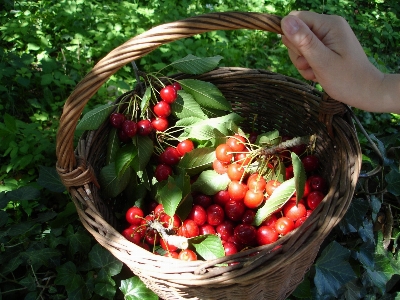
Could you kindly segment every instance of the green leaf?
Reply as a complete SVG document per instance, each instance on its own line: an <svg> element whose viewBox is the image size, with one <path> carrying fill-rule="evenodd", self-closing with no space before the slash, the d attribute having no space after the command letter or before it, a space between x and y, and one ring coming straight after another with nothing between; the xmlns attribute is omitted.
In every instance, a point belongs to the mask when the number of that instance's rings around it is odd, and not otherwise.
<svg viewBox="0 0 400 300"><path fill-rule="evenodd" d="M196 148L189 152L184 155L179 162L178 167L184 170L188 175L192 176L197 174L201 172L212 165L212 164L215 159L215 149L210 147L203 148Z"/></svg>
<svg viewBox="0 0 400 300"><path fill-rule="evenodd" d="M121 280L121 284L120 289L124 295L124 299L127 300L144 300L142 299L151 300L158 300L159 298L155 293L148 288L146 286L140 279L140 278L135 276L135 277L130 278L125 280Z"/></svg>
<svg viewBox="0 0 400 300"><path fill-rule="evenodd" d="M7 199L10 201L16 201L33 200L37 199L40 195L40 191L36 188L32 186L24 186L16 190L11 191L6 194Z"/></svg>
<svg viewBox="0 0 400 300"><path fill-rule="evenodd" d="M187 92L191 94L198 103L202 106L209 108L217 109L227 111L232 111L232 108L230 102L226 100L222 93L216 86L209 82L202 81L194 79L184 79L179 81L183 89Z"/></svg>
<svg viewBox="0 0 400 300"><path fill-rule="evenodd" d="M117 153L120 148L120 141L117 134L117 130L116 128L112 128L108 136L107 148L106 161L106 165L110 164L110 163L114 162L117 156Z"/></svg>
<svg viewBox="0 0 400 300"><path fill-rule="evenodd" d="M158 194L159 198L159 202L163 204L165 213L169 215L169 216L173 216L175 213L178 206L182 199L182 190L176 185L175 180L172 176L169 176L168 179L167 183L162 187Z"/></svg>
<svg viewBox="0 0 400 300"><path fill-rule="evenodd" d="M65 286L67 292L70 299L86 299L91 296L87 289L85 282L80 274L78 274L75 264L70 261L57 268L57 276L55 280L55 284Z"/></svg>
<svg viewBox="0 0 400 300"><path fill-rule="evenodd" d="M131 143L120 148L116 155L115 164L116 169L116 173L118 177L122 176L127 170L130 166L135 157L138 155L138 151L136 147L136 146Z"/></svg>
<svg viewBox="0 0 400 300"><path fill-rule="evenodd" d="M353 232L357 232L362 225L367 212L369 209L369 204L362 198L354 198L351 203L346 213L343 218L340 222L339 225L341 229L345 234Z"/></svg>
<svg viewBox="0 0 400 300"><path fill-rule="evenodd" d="M147 110L151 102L152 89L150 85L149 87L147 87L140 103L140 110L141 112L140 117L141 119L145 119Z"/></svg>
<svg viewBox="0 0 400 300"><path fill-rule="evenodd" d="M56 257L61 257L61 253L59 250L50 248L45 248L41 249L33 249L23 252L20 253L21 257L27 260L29 260L29 263L36 266L37 267L46 266L50 266L50 259Z"/></svg>
<svg viewBox="0 0 400 300"><path fill-rule="evenodd" d="M94 130L100 127L100 125L104 123L109 117L109 116L113 110L115 105L113 104L106 104L97 107L90 111L85 114L82 118L77 125L76 130Z"/></svg>
<svg viewBox="0 0 400 300"><path fill-rule="evenodd" d="M307 177L306 174L303 163L302 163L300 158L293 152L291 152L291 156L293 168L294 177L295 181L296 197L296 203L298 203L302 198L304 194L305 185Z"/></svg>
<svg viewBox="0 0 400 300"><path fill-rule="evenodd" d="M213 195L219 191L226 189L230 181L230 180L226 173L224 174L219 174L213 170L206 170L201 173L196 181L192 185L192 191L203 193L207 195Z"/></svg>
<svg viewBox="0 0 400 300"><path fill-rule="evenodd" d="M52 84L53 78L53 74L49 73L51 74L43 74L41 77L41 84L42 86L49 85L51 82Z"/></svg>
<svg viewBox="0 0 400 300"><path fill-rule="evenodd" d="M89 258L90 262L94 269L95 268L104 269L105 272L110 276L114 276L120 273L123 264L113 255L107 250L99 244L95 244L92 249L89 253Z"/></svg>
<svg viewBox="0 0 400 300"><path fill-rule="evenodd" d="M133 140L135 146L136 144L137 152L137 156L135 156L135 158L132 162L132 166L136 172L143 171L144 171L153 153L154 145L152 139L148 136L142 136L136 135L134 139Z"/></svg>
<svg viewBox="0 0 400 300"><path fill-rule="evenodd" d="M95 284L95 293L107 299L114 299L115 293L116 293L115 286L111 284L102 282L100 283Z"/></svg>
<svg viewBox="0 0 400 300"><path fill-rule="evenodd" d="M400 172L397 170L392 169L385 177L385 179L387 183L387 191L391 193L395 196L399 196L400 194Z"/></svg>
<svg viewBox="0 0 400 300"><path fill-rule="evenodd" d="M323 250L320 256L315 263L316 274L314 280L318 293L322 295L329 295L332 297L338 298L339 289L343 287L347 283L357 277L348 261L351 251L345 248L335 241L333 241Z"/></svg>
<svg viewBox="0 0 400 300"><path fill-rule="evenodd" d="M272 194L264 204L263 206L258 209L255 216L254 223L258 227L262 222L279 208L281 207L291 198L295 191L295 182L294 177L290 179L285 181L276 188Z"/></svg>
<svg viewBox="0 0 400 300"><path fill-rule="evenodd" d="M261 146L271 146L279 144L280 140L281 140L280 135L278 130L274 130L272 131L266 132L258 135L257 137L256 144L260 145Z"/></svg>
<svg viewBox="0 0 400 300"><path fill-rule="evenodd" d="M71 229L67 235L68 242L69 246L69 252L72 256L79 252L82 254L86 253L90 250L91 244L91 240L87 233L82 231L73 232L72 226L71 225L67 226Z"/></svg>
<svg viewBox="0 0 400 300"><path fill-rule="evenodd" d="M121 193L126 187L129 182L129 179L131 175L131 170L129 167L121 176L117 176L116 171L115 163L111 163L111 164L106 166L102 168L99 175L99 179L101 188L108 197L115 197Z"/></svg>
<svg viewBox="0 0 400 300"><path fill-rule="evenodd" d="M216 68L223 57L221 56L207 57L203 58L197 57L191 54L190 54L185 57L174 62L170 64L181 72L188 74L194 74L192 75L202 74L206 72L210 71Z"/></svg>
<svg viewBox="0 0 400 300"><path fill-rule="evenodd" d="M63 185L55 167L53 167L39 166L39 176L37 182L39 185L53 192L57 193L61 193L65 191L66 189L64 185Z"/></svg>
<svg viewBox="0 0 400 300"><path fill-rule="evenodd" d="M190 126L202 120L204 120L203 119L196 117L186 117L188 118L184 118L176 121L176 126L181 126L183 127Z"/></svg>
<svg viewBox="0 0 400 300"><path fill-rule="evenodd" d="M210 234L208 235L204 235L192 238L188 240L189 246L193 246L198 254L205 260L210 260L222 257L225 255L224 248L222 244L221 239L216 235Z"/></svg>
<svg viewBox="0 0 400 300"><path fill-rule="evenodd" d="M15 118L7 113L5 113L4 116L4 123L7 129L8 130L12 133L16 133L18 129L17 128L16 118Z"/></svg>
<svg viewBox="0 0 400 300"><path fill-rule="evenodd" d="M178 91L178 96L175 102L173 102L171 106L172 114L178 118L178 119L182 119L192 117L194 117L202 119L207 119L207 117L203 112L199 104L195 100L192 95L182 90Z"/></svg>

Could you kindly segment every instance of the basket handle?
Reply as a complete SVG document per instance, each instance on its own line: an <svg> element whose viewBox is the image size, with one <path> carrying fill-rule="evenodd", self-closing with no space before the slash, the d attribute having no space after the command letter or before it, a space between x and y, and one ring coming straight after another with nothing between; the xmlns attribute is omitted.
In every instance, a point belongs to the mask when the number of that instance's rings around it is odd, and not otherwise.
<svg viewBox="0 0 400 300"><path fill-rule="evenodd" d="M68 98L64 106L56 139L57 168L60 175L72 172L76 166L76 158L74 152L74 133L81 114L86 104L108 78L126 64L142 57L164 44L205 32L220 30L228 30L245 29L262 30L282 34L280 25L281 17L268 14L249 12L223 12L221 13L211 13L197 16L157 26L129 40L113 50L96 64L93 68L77 85L74 90Z"/></svg>

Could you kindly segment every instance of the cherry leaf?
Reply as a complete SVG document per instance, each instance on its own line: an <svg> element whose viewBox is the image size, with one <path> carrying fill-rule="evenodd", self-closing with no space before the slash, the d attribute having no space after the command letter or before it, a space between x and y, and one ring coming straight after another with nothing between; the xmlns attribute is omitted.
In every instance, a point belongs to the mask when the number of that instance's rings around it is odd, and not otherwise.
<svg viewBox="0 0 400 300"><path fill-rule="evenodd" d="M255 225L258 226L268 217L272 214L279 208L281 207L291 198L295 191L295 178L290 179L285 181L275 189L271 196L268 199L262 207L257 210L254 222Z"/></svg>
<svg viewBox="0 0 400 300"><path fill-rule="evenodd" d="M203 112L200 106L195 100L192 95L182 90L181 89L178 93L178 97L175 102L172 103L171 108L172 112L177 118L181 119L189 117L196 117L202 119L207 119L207 117Z"/></svg>
<svg viewBox="0 0 400 300"><path fill-rule="evenodd" d="M256 144L263 146L272 146L278 144L280 141L280 135L278 130L273 130L275 131L266 132L259 135L258 136L256 142Z"/></svg>
<svg viewBox="0 0 400 300"><path fill-rule="evenodd" d="M198 122L202 121L203 119L196 117L190 116L192 117L186 117L176 121L176 126L180 126L185 127L193 125Z"/></svg>
<svg viewBox="0 0 400 300"><path fill-rule="evenodd" d="M200 192L209 195L213 195L222 190L226 189L230 181L230 180L227 174L219 174L213 170L206 170L201 173L196 181L192 185L192 191Z"/></svg>
<svg viewBox="0 0 400 300"><path fill-rule="evenodd" d="M91 110L84 115L77 125L76 130L94 130L100 127L100 125L104 123L109 117L115 106L114 104L106 104L97 107Z"/></svg>
<svg viewBox="0 0 400 300"><path fill-rule="evenodd" d="M221 56L208 57L202 58L190 54L185 57L174 62L170 64L181 72L188 74L194 74L192 75L202 74L206 72L210 71L216 68L223 57Z"/></svg>
<svg viewBox="0 0 400 300"><path fill-rule="evenodd" d="M165 213L169 215L169 216L173 216L175 213L178 206L182 199L182 191L178 186L175 181L175 179L171 176L169 176L168 179L167 183L159 190L158 195L161 204L163 204L164 209Z"/></svg>
<svg viewBox="0 0 400 300"><path fill-rule="evenodd" d="M116 157L115 164L116 169L116 173L118 177L122 176L125 172L130 166L132 162L137 155L138 151L135 145L131 144L128 144L118 150Z"/></svg>
<svg viewBox="0 0 400 300"><path fill-rule="evenodd" d="M131 173L131 168L126 169L126 170L121 176L117 176L115 164L114 162L102 168L99 175L99 179L101 188L107 196L112 198L115 197L123 191L126 187L128 185Z"/></svg>
<svg viewBox="0 0 400 300"><path fill-rule="evenodd" d="M222 110L227 111L232 111L232 108L230 102L226 100L226 99L220 90L214 85L212 83L194 79L184 79L179 82L184 90L192 95L194 98L201 106L209 108Z"/></svg>
<svg viewBox="0 0 400 300"><path fill-rule="evenodd" d="M137 158L136 158L132 161L132 165L136 172L137 171L143 171L146 167L153 153L154 145L152 139L148 136L144 136L136 135L134 139L132 140L134 144L137 148Z"/></svg>
<svg viewBox="0 0 400 300"><path fill-rule="evenodd" d="M215 152L214 148L208 147L204 148L196 148L189 152L184 155L181 159L178 165L179 168L184 169L186 173L190 176L196 175L212 165L212 164L215 159Z"/></svg>
<svg viewBox="0 0 400 300"><path fill-rule="evenodd" d="M111 163L112 162L114 162L118 151L120 148L120 143L119 139L117 135L117 130L116 128L112 128L108 136L107 149L106 159L106 163L107 165Z"/></svg>
<svg viewBox="0 0 400 300"><path fill-rule="evenodd" d="M302 163L300 157L299 159L298 155L293 152L291 152L291 156L293 168L296 192L296 201L297 203L302 199L304 192L305 187L306 179L307 178L303 163Z"/></svg>
<svg viewBox="0 0 400 300"><path fill-rule="evenodd" d="M140 117L141 119L145 119L146 117L147 110L150 104L151 100L152 89L149 85L149 87L147 87L140 103L140 109L141 113Z"/></svg>
<svg viewBox="0 0 400 300"><path fill-rule="evenodd" d="M222 257L226 254L220 238L216 235L212 234L203 235L199 236L189 239L189 247L191 246L195 248L196 253L206 260L210 260Z"/></svg>

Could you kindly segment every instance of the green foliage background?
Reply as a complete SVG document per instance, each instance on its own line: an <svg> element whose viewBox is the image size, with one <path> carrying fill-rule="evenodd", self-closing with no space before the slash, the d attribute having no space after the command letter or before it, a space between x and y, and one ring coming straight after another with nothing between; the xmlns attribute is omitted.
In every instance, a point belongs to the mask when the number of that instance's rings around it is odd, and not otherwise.
<svg viewBox="0 0 400 300"><path fill-rule="evenodd" d="M284 16L292 10L311 10L322 13L338 14L346 18L354 30L372 63L385 72L398 73L400 66L400 5L397 0L365 0L353 1L339 0L181 0L137 1L61 0L14 1L6 0L0 4L0 276L0 299L118 299L158 299L117 260L94 241L77 220L76 211L55 172L55 136L64 102L75 86L94 64L111 50L128 39L157 25L204 13L219 11L250 11L271 13ZM364 167L366 172L380 165L382 169L374 176L368 179L361 178L357 193L345 218L326 240L316 261L303 282L290 298L299 299L398 299L400 264L398 256L400 177L398 163L399 131L399 116L392 114L375 114L354 110L368 134L359 133L364 156ZM277 35L259 31L239 30L212 32L167 44L136 62L141 70L154 71L190 53L199 56L223 55L222 65L266 69L301 79L289 59L285 48ZM88 108L111 101L134 85L132 65L127 65L109 79L90 102ZM371 145L371 141L378 147L378 153Z"/></svg>

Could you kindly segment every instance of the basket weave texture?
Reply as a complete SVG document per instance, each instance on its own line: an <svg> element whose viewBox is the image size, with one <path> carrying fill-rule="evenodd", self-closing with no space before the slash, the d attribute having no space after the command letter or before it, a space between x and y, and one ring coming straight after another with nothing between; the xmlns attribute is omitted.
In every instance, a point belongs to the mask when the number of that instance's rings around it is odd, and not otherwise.
<svg viewBox="0 0 400 300"><path fill-rule="evenodd" d="M163 44L204 32L218 30L251 29L281 33L279 17L266 14L233 12L229 13L212 13L158 26L128 41L112 51L96 65L78 85L65 103L57 138L57 169L74 202L81 221L85 227L99 243L130 268L134 274L140 277L147 286L164 299L285 299L303 279L305 273L311 266L322 243L332 229L342 218L350 204L361 167L361 151L355 130L347 111L347 107L301 81L265 70L238 68L220 68L199 76L176 74L175 79L194 78L210 82L217 86L230 102L237 113L251 121L257 113L256 128L260 133L276 129L283 135L300 136L307 134L317 134L316 152L321 162L320 173L329 181L329 191L324 200L301 227L272 244L247 250L234 255L210 261L199 261L187 262L153 254L128 241L118 232L109 199L104 199L97 178L104 160L109 124L103 124L98 130L87 132L82 136L77 146L74 146L74 134L77 123L86 104L108 78L124 65L142 57Z"/></svg>

